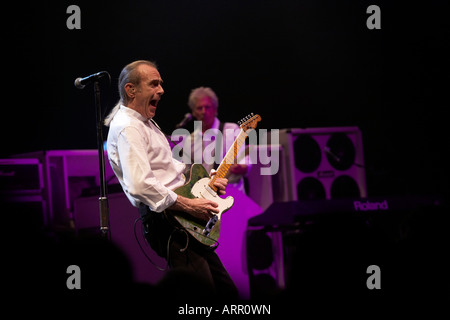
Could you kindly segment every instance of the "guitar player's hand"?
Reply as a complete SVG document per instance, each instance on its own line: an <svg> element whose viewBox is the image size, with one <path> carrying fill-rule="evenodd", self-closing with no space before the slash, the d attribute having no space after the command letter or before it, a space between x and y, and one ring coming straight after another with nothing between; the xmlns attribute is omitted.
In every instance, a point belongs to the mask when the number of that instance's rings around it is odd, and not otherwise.
<svg viewBox="0 0 450 320"><path fill-rule="evenodd" d="M177 200L169 209L183 211L198 219L202 220L207 222L213 215L213 213L217 213L219 212L217 203L210 200L200 198L196 198L192 199L188 198L178 195Z"/></svg>
<svg viewBox="0 0 450 320"><path fill-rule="evenodd" d="M215 213L219 213L218 206L216 202L202 198L196 198L192 199L188 198L178 195L177 201L169 208L173 210L183 211L198 219L203 220L207 222L213 215ZM228 179L224 178L216 178L216 179L213 185L219 189L217 191L219 195L224 195L228 183ZM217 173L213 170L211 170L211 177Z"/></svg>
<svg viewBox="0 0 450 320"><path fill-rule="evenodd" d="M218 188L217 194L222 195L226 194L226 190L225 192L228 183L228 179L224 178L216 178L215 183L214 181L214 186ZM217 173L213 168L210 173L210 175L211 177Z"/></svg>

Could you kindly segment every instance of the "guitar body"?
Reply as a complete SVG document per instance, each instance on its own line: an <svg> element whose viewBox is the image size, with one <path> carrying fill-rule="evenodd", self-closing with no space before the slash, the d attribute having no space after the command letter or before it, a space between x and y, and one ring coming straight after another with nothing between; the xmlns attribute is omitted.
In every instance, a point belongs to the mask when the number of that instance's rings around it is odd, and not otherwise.
<svg viewBox="0 0 450 320"><path fill-rule="evenodd" d="M174 220L193 236L197 240L201 243L207 246L212 247L216 246L220 233L220 225L221 215L232 207L234 203L233 197L229 196L225 198L222 198L213 190L209 186L211 179L205 168L200 164L193 164L190 171L190 179L185 185L174 190L175 193L181 196L192 199L197 198L205 198L218 203L219 213L215 214L215 219L207 226L209 223L196 219L190 215L179 211L170 211L167 217ZM206 227L211 227L211 229L205 231Z"/></svg>

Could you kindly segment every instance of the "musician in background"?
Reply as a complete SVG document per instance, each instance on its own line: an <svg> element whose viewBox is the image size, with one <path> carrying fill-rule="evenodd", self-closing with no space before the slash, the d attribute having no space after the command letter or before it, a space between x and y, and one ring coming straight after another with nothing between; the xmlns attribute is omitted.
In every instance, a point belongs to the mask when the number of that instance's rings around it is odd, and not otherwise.
<svg viewBox="0 0 450 320"><path fill-rule="evenodd" d="M199 87L192 90L188 99L188 106L190 107L194 120L201 121L201 126L195 125L190 137L191 149L191 161L194 162L195 154L202 154L210 143L218 144L218 148L207 148L212 150L212 156L216 158L213 163L207 161L203 155L202 163L208 172L212 169L216 169L239 133L240 129L236 123L226 122L221 122L218 118L218 98L214 91L208 87ZM232 187L237 189L245 194L245 189L244 178L250 170L249 157L245 157L245 148L242 148L237 156L237 163L232 164L229 169L228 183L228 187ZM220 150L222 151L222 157L216 157L216 153ZM217 140L219 131L222 135L222 141ZM202 140L203 143L194 143L195 139Z"/></svg>
<svg viewBox="0 0 450 320"><path fill-rule="evenodd" d="M212 217L212 213L218 212L217 203L206 199L190 199L176 194L173 190L185 184L185 164L173 158L169 144L164 134L153 119L160 100L164 92L161 77L155 64L145 60L138 60L124 67L119 77L119 84L120 106L113 109L111 113L105 120L105 124L110 126L107 141L108 159L126 195L134 207L138 207L144 226L146 239L158 255L167 259L172 270L186 270L204 282L198 283L198 287L207 287L209 292L216 293L210 297L219 297L237 298L237 290L232 280L215 251L198 243L184 230L173 225L166 217L166 209L181 211L206 222ZM215 184L220 194L224 194L228 181L224 178L217 178Z"/></svg>

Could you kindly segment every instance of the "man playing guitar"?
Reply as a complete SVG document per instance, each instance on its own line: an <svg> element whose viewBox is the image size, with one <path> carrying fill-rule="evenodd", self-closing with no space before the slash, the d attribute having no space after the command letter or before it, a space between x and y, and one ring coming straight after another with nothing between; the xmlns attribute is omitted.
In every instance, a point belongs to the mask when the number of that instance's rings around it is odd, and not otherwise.
<svg viewBox="0 0 450 320"><path fill-rule="evenodd" d="M198 286L204 287L211 297L223 297L232 299L237 297L237 289L213 248L204 245L197 241L190 241L191 236L184 228L171 221L171 213L176 212L186 214L205 224L219 212L218 203L207 198L199 197L185 197L173 191L185 185L185 165L173 158L170 147L165 136L153 120L159 102L164 92L161 77L155 64L144 60L138 60L124 67L119 77L120 107L115 108L107 119L110 127L107 142L108 159L126 195L134 207L138 207L143 221L147 240L158 255L166 258L171 270L183 270L200 280ZM219 195L224 194L228 181L223 175L212 179L212 186Z"/></svg>

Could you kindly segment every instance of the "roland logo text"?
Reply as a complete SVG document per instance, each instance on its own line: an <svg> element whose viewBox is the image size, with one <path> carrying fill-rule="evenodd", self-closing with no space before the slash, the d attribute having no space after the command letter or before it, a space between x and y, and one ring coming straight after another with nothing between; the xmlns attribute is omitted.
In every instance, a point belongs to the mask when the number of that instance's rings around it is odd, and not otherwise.
<svg viewBox="0 0 450 320"><path fill-rule="evenodd" d="M354 207L355 211L366 211L383 210L387 210L389 209L387 200L382 201L378 202L371 202L367 200L368 201L363 202L359 201L354 201Z"/></svg>

